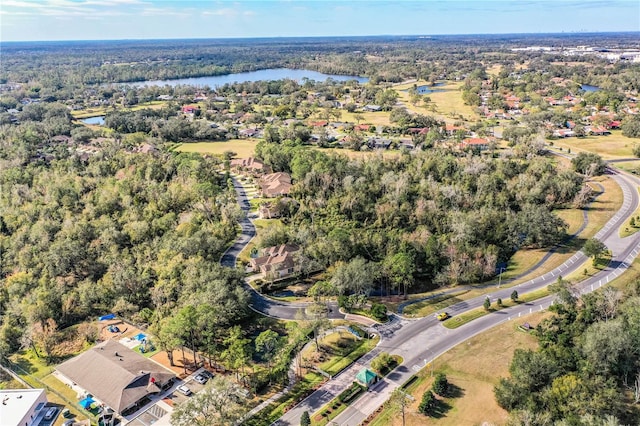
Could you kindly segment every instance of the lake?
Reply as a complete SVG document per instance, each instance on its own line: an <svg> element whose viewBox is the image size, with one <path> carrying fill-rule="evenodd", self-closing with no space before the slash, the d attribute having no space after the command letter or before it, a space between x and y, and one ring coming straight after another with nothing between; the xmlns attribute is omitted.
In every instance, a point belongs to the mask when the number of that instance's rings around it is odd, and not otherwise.
<svg viewBox="0 0 640 426"><path fill-rule="evenodd" d="M585 85L581 85L581 89L585 91L586 92L595 92L601 90L600 88L596 86L589 85L583 84Z"/></svg>
<svg viewBox="0 0 640 426"><path fill-rule="evenodd" d="M228 83L238 83L290 79L300 82L304 79L319 81L324 81L329 78L339 81L345 81L356 80L361 83L366 83L369 79L364 77L341 75L331 75L309 70L292 69L284 68L277 68L248 72L236 73L225 75L165 80L160 80L139 82L125 83L136 87L159 86L169 85L174 87L180 85L187 85L213 88L222 86Z"/></svg>
<svg viewBox="0 0 640 426"><path fill-rule="evenodd" d="M80 120L84 123L92 125L98 125L103 126L105 122L104 118L106 117L104 116L95 116L97 117L92 117Z"/></svg>

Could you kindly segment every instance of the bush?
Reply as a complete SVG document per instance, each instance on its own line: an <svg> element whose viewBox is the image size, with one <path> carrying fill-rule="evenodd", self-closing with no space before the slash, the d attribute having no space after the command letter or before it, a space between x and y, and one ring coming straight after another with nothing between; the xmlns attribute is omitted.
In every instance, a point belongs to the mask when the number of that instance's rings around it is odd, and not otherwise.
<svg viewBox="0 0 640 426"><path fill-rule="evenodd" d="M300 426L310 426L311 424L310 416L309 415L308 411L304 411L301 416L300 421Z"/></svg>
<svg viewBox="0 0 640 426"><path fill-rule="evenodd" d="M519 296L517 291L515 290L514 289L510 296L512 301L515 302L517 301Z"/></svg>
<svg viewBox="0 0 640 426"><path fill-rule="evenodd" d="M491 306L491 303L489 297L486 297L484 301L483 306L485 310L489 310Z"/></svg>
<svg viewBox="0 0 640 426"><path fill-rule="evenodd" d="M424 393L422 399L418 408L419 412L425 415L430 416L434 414L434 411L437 404L437 400L432 391L429 390Z"/></svg>
<svg viewBox="0 0 640 426"><path fill-rule="evenodd" d="M450 386L445 374L439 372L436 377L432 386L432 390L438 395L443 396L447 396L449 392L449 388Z"/></svg>
<svg viewBox="0 0 640 426"><path fill-rule="evenodd" d="M371 363L371 367L375 370L380 373L384 371L387 367L393 363L394 361L390 354L386 352L381 352Z"/></svg>
<svg viewBox="0 0 640 426"><path fill-rule="evenodd" d="M370 314L376 319L380 321L384 321L387 320L387 309L385 305L377 303L373 303L370 309Z"/></svg>

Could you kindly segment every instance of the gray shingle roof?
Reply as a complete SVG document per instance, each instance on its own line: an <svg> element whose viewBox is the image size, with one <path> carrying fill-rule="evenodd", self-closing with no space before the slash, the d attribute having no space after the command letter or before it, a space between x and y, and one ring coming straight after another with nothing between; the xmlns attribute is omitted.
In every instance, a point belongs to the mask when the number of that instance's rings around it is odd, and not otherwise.
<svg viewBox="0 0 640 426"><path fill-rule="evenodd" d="M108 340L77 356L57 366L58 371L113 409L119 413L142 398L157 391L157 386L149 385L154 382L160 386L175 376L173 373L114 340Z"/></svg>

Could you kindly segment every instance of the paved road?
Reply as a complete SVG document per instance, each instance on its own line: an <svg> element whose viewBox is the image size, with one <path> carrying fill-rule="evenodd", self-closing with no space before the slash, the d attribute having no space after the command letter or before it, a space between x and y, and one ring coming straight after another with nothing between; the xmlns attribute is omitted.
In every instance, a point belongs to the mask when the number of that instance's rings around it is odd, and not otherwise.
<svg viewBox="0 0 640 426"><path fill-rule="evenodd" d="M340 426L357 426L389 398L390 393L426 365L448 350L474 336L507 320L538 310L546 309L553 301L556 296L549 296L535 302L501 310L473 321L455 330L448 330L434 318L425 318L414 321L400 321L395 329L381 333L384 338L379 346L369 353L366 358L340 374L339 378L330 381L273 424L280 426L297 425L303 411L315 412L349 385L354 379L356 373L381 351L397 354L403 356L404 362L380 383L333 420ZM595 236L606 244L612 252L612 260L606 269L579 284L582 293L594 290L616 278L628 268L640 252L640 233L624 238L619 238L618 229L636 209L639 203L637 187L640 180L632 176L610 171L611 176L620 186L623 192L624 200L622 207ZM542 288L556 280L561 275L566 275L582 267L587 257L580 251L557 268L541 276L511 288L498 290L488 295L492 300L508 298L515 288L522 294ZM448 309L455 314L482 306L486 295L455 304Z"/></svg>
<svg viewBox="0 0 640 426"><path fill-rule="evenodd" d="M244 218L240 221L241 231L235 241L222 256L220 262L222 266L235 268L239 254L256 235L256 230L254 225L251 220L250 205L246 192L242 184L232 177L232 181L236 192L236 199L245 214ZM251 297L250 305L252 309L264 315L281 319L293 320L299 317L301 311L303 314L310 303L291 303L278 301L267 297L257 292L245 280L244 284ZM328 316L331 319L341 319L345 316L339 312L337 303L332 302L327 304Z"/></svg>

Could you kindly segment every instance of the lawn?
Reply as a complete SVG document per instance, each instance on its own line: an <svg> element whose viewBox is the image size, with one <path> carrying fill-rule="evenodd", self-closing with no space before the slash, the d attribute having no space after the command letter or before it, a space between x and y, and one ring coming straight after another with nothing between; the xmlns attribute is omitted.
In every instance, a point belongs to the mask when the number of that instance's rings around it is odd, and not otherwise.
<svg viewBox="0 0 640 426"><path fill-rule="evenodd" d="M259 141L256 139L233 139L235 140L223 141L197 142L187 143L183 143L177 146L174 150L181 152L192 152L222 156L225 152L230 151L235 153L237 158L243 158L252 156L254 152L255 146Z"/></svg>
<svg viewBox="0 0 640 426"><path fill-rule="evenodd" d="M640 230L640 205L630 218L626 220L624 224L619 228L619 233L620 237L626 237L634 234ZM632 219L634 222L633 226L631 223ZM638 188L639 193L640 192L640 188Z"/></svg>
<svg viewBox="0 0 640 426"><path fill-rule="evenodd" d="M567 138L553 141L555 147L562 147L565 152L569 147L572 153L583 151L595 152L600 155L606 160L625 158L633 158L632 148L636 144L640 143L640 139L634 138L628 138L622 135L621 130L612 130L611 135L603 136L589 136L582 138Z"/></svg>
<svg viewBox="0 0 640 426"><path fill-rule="evenodd" d="M426 424L440 426L477 425L486 424L504 424L508 413L498 406L494 398L493 387L501 377L508 377L508 367L512 359L515 349L537 349L537 341L534 336L518 330L517 326L527 322L535 326L550 313L535 313L520 318L516 321L507 322L478 335L447 352L435 361L435 371L445 373L450 383L454 385L455 397L443 400L449 407L442 418L432 418L428 419L418 412L417 408L423 393L432 385L431 371L423 370L418 374L418 379L405 389L416 399L405 412L406 426L421 426ZM368 425L375 426L402 426L402 417L398 411L386 408Z"/></svg>
<svg viewBox="0 0 640 426"><path fill-rule="evenodd" d="M459 89L463 86L461 82L446 82L445 85L437 87L439 91L427 94L431 100L430 104L435 105L435 111L431 111L431 106L420 102L419 106L414 106L409 103L409 95L405 90L415 84L418 86L428 84L424 81L420 81L415 83L394 86L399 95L399 99L404 102L406 107L412 111L427 115L434 115L438 118L449 122L453 122L460 119L459 116L463 116L466 121L475 121L477 118L477 114L471 106L465 105L462 99L462 93Z"/></svg>
<svg viewBox="0 0 640 426"><path fill-rule="evenodd" d="M391 158L395 158L401 155L401 151L397 150L390 150L358 151L354 151L350 149L344 148L323 148L313 147L313 148L329 154L333 153L337 154L341 154L346 156L351 159L359 159L374 158L380 156L386 159Z"/></svg>
<svg viewBox="0 0 640 426"><path fill-rule="evenodd" d="M104 115L108 112L117 111L134 111L148 108L151 109L160 109L167 103L163 101L152 101L145 103L141 104L128 108L114 108L110 106L96 107L89 108L85 110L72 111L71 114L73 118L79 120L87 118L99 116Z"/></svg>
<svg viewBox="0 0 640 426"><path fill-rule="evenodd" d="M339 331L330 334L319 341L320 351L316 351L315 343L310 345L302 352L302 359L311 363L332 376L334 376L343 370L360 357L374 348L378 341L379 337L372 339L363 339L359 340L350 333L343 331Z"/></svg>

